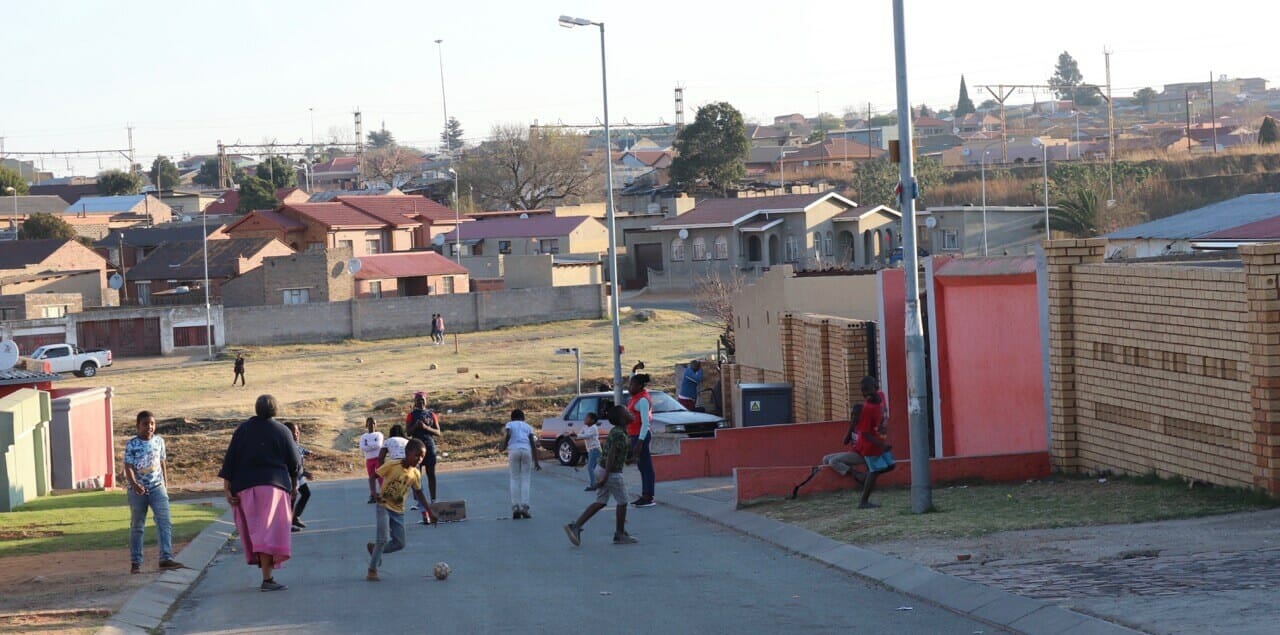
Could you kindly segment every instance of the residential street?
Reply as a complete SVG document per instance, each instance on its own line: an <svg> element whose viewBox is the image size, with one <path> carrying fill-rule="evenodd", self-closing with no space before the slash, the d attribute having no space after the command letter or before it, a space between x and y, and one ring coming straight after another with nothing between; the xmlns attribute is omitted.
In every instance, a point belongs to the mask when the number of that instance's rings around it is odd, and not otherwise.
<svg viewBox="0 0 1280 635"><path fill-rule="evenodd" d="M373 538L373 510L364 481L317 482L305 518L310 528L294 537L294 556L276 578L291 587L285 592L260 593L258 571L245 565L237 542L223 551L165 624L166 633L323 633L392 632L523 633L607 631L611 633L753 633L798 632L994 633L997 629L882 588L666 506L630 510L629 529L641 542L631 546L612 546L613 509L604 510L586 526L581 547L571 546L561 528L591 501L582 481L566 468L549 465L533 479L532 520L510 520L506 470L441 473L439 491L442 500L467 499L469 520L432 527L408 525L408 548L386 557L380 583L365 582L365 543ZM444 583L431 578L430 567L440 560L453 566L453 575Z"/></svg>

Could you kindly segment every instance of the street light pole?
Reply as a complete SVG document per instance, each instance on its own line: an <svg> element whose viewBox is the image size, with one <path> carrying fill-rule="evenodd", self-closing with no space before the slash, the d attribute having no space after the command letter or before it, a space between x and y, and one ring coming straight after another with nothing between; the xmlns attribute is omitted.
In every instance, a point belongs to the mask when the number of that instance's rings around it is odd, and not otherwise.
<svg viewBox="0 0 1280 635"><path fill-rule="evenodd" d="M458 177L456 171L452 168L448 168L447 172L453 176L454 186L453 206L455 213L455 256L458 264L461 265L461 258L460 235L461 231L458 194Z"/></svg>
<svg viewBox="0 0 1280 635"><path fill-rule="evenodd" d="M446 153L451 156L452 148L452 139L448 136L449 128L449 119L447 111L447 101L445 89L445 81L443 71L443 64L442 39L437 39L434 41L437 46L442 97L442 109L443 113Z"/></svg>
<svg viewBox="0 0 1280 635"><path fill-rule="evenodd" d="M599 27L602 81L603 120L605 135L606 190L606 209L609 246L609 275L613 345L612 355L614 367L613 391L615 404L622 404L621 343L620 339L619 306L619 292L616 245L615 209L614 205L611 133L609 120L605 26L603 22L594 22L581 18L574 18L562 15L559 19L559 23L562 27L571 28L578 26L593 25Z"/></svg>
<svg viewBox="0 0 1280 635"><path fill-rule="evenodd" d="M1049 196L1047 170L1047 145L1041 138L1034 138L1033 143L1040 146L1042 150L1043 188L1043 194L1045 218L1046 241L1051 239L1049 226L1050 222L1049 203Z"/></svg>
<svg viewBox="0 0 1280 635"><path fill-rule="evenodd" d="M204 287L206 318L206 330L207 360L213 361L212 346L212 334L209 277L208 272L207 233L207 214L202 211L202 244L204 275ZM223 199L219 199L220 204Z"/></svg>
<svg viewBox="0 0 1280 635"><path fill-rule="evenodd" d="M912 146L912 121L908 91L903 0L893 0L898 121L900 152L900 180L905 291L905 338L910 456L911 504L913 513L921 514L932 510L929 460L932 455L929 438L929 423L925 406L927 395L924 336L919 300L915 208L917 189L914 173Z"/></svg>
<svg viewBox="0 0 1280 635"><path fill-rule="evenodd" d="M6 186L5 190L13 199L13 213L11 221L11 228L14 240L17 240L18 222L18 195L16 189L12 186Z"/></svg>
<svg viewBox="0 0 1280 635"><path fill-rule="evenodd" d="M985 182L985 160L990 148L999 143L1008 144L1016 139L1010 138L1009 139L991 143L984 146L981 157L980 168L982 199L982 252L985 258L988 254L988 247L987 202Z"/></svg>

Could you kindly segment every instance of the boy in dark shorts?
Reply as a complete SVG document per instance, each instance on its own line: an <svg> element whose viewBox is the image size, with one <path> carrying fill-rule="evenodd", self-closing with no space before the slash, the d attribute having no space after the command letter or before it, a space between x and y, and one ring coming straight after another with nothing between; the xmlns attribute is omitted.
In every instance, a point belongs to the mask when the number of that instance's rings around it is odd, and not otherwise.
<svg viewBox="0 0 1280 635"><path fill-rule="evenodd" d="M630 415L626 408L618 404L609 409L608 417L613 426L606 440L603 455L603 462L597 470L596 485L596 500L587 507L577 520L563 527L570 541L575 546L579 545L583 526L599 511L605 507L611 496L616 503L615 535L614 533L613 544L635 544L637 540L626 532L625 528L628 500L626 488L622 472L627 458L630 442L626 432L626 425L630 420Z"/></svg>
<svg viewBox="0 0 1280 635"><path fill-rule="evenodd" d="M867 467L867 473L863 486L859 509L868 509L880 506L870 502L870 496L873 491L878 475L894 469L894 461L889 444L883 435L883 401L872 378L864 378L861 389L864 401L858 414L856 428L856 439L853 451L862 457Z"/></svg>

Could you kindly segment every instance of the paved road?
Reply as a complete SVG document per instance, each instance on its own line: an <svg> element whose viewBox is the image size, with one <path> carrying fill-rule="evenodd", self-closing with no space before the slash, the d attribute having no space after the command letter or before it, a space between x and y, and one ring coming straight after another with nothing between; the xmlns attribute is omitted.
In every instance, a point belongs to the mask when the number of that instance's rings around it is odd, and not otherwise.
<svg viewBox="0 0 1280 635"><path fill-rule="evenodd" d="M442 474L441 497L467 499L470 520L436 527L409 525L407 550L387 556L379 584L363 581L367 560L363 545L373 537L373 512L361 481L316 484L306 519L311 528L295 536L294 558L277 577L292 588L282 593L259 593L257 571L245 565L241 555L225 548L164 627L170 633L340 633L373 632L542 633L549 632L670 633L823 633L848 632L939 633L992 633L998 630L868 583L664 506L631 511L630 529L642 542L632 546L612 546L612 510L606 510L588 525L580 548L570 546L560 527L590 502L582 482L557 465L535 475L531 520L510 520L505 469ZM430 566L441 559L453 565L454 574L444 583L429 577Z"/></svg>

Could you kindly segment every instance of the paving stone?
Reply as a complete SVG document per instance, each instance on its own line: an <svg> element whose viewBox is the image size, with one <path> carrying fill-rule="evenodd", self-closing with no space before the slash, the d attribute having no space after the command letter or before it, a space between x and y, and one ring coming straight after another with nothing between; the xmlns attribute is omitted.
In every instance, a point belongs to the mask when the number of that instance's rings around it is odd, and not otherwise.
<svg viewBox="0 0 1280 635"><path fill-rule="evenodd" d="M1010 594L1005 598L992 602L972 611L973 615L994 623L1007 626L1046 605L1043 602Z"/></svg>
<svg viewBox="0 0 1280 635"><path fill-rule="evenodd" d="M914 594L915 590L940 578L950 577L919 565L884 579L884 584L906 593Z"/></svg>
<svg viewBox="0 0 1280 635"><path fill-rule="evenodd" d="M1058 635L1090 618L1055 606L1045 606L1009 624L1011 628L1021 631L1029 635Z"/></svg>

